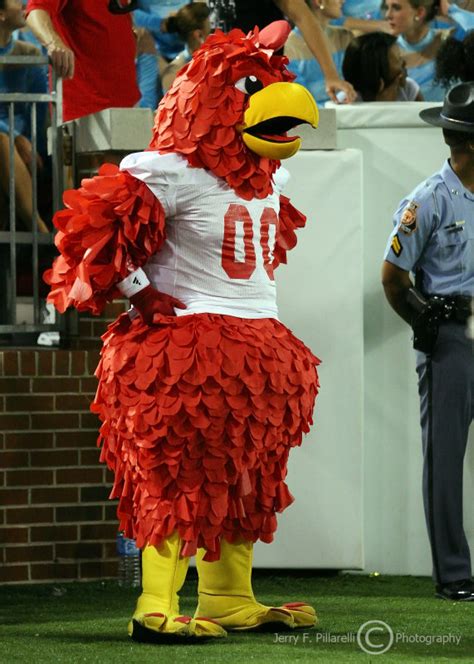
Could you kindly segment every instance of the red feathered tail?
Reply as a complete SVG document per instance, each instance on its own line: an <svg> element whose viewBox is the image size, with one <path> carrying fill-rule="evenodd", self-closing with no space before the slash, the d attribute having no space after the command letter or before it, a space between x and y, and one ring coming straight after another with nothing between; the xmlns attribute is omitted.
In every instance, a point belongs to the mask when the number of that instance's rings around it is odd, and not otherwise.
<svg viewBox="0 0 474 664"><path fill-rule="evenodd" d="M286 264L287 260L286 256L287 252L295 247L297 243L296 229L305 227L306 221L306 217L294 207L286 196L280 195L279 229L276 239L274 253L273 268L278 267L281 263Z"/></svg>
<svg viewBox="0 0 474 664"><path fill-rule="evenodd" d="M142 266L150 256L158 251L165 239L165 218L164 211L159 201L145 184L111 164L104 164L99 171L99 175L91 179L83 179L81 189L65 191L63 199L66 209L59 211L54 218L54 224L58 230L55 239L55 243L61 254L54 262L52 268L44 273L44 280L52 287L47 299L62 313L71 305L82 311L87 310L99 315L106 303L120 294L115 285L127 276L130 271Z"/></svg>

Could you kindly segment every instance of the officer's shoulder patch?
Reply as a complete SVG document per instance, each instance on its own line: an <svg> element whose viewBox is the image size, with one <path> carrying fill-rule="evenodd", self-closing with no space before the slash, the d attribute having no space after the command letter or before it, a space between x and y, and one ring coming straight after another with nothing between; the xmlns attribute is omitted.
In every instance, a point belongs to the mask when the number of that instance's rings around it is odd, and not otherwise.
<svg viewBox="0 0 474 664"><path fill-rule="evenodd" d="M403 250L403 246L401 245L398 233L393 236L391 244L391 248L398 258L401 254Z"/></svg>
<svg viewBox="0 0 474 664"><path fill-rule="evenodd" d="M411 199L407 204L404 209L400 219L399 230L403 232L404 234L409 235L416 231L417 227L417 211L419 207L419 203Z"/></svg>

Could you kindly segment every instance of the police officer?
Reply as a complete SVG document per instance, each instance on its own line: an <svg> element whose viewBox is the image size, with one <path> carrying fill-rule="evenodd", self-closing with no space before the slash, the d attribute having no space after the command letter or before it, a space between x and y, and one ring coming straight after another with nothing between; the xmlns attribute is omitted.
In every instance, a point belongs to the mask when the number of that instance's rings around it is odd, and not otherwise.
<svg viewBox="0 0 474 664"><path fill-rule="evenodd" d="M383 286L389 303L398 314L413 327L419 385L424 462L423 473L423 493L425 513L433 560L433 576L436 583L436 597L452 600L473 601L474 597L469 546L463 528L463 465L470 423L474 416L474 360L473 343L466 334L466 322L471 314L471 304L474 293L474 82L465 82L454 86L447 94L442 108L430 108L420 112L420 118L443 129L443 135L451 154L440 170L418 186L401 203L394 217L395 227L389 239L382 271ZM410 273L415 274L415 284L411 281Z"/></svg>

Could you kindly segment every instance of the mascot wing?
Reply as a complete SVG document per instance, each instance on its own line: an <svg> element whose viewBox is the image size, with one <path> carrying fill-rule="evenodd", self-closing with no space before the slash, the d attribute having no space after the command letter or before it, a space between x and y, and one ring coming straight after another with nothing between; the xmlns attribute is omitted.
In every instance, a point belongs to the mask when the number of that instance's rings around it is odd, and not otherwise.
<svg viewBox="0 0 474 664"><path fill-rule="evenodd" d="M287 263L286 255L288 251L295 247L297 243L296 229L304 227L306 223L306 216L304 215L294 207L286 196L280 195L280 206L278 231L275 244L274 252L273 268L275 269L278 265Z"/></svg>
<svg viewBox="0 0 474 664"><path fill-rule="evenodd" d="M74 306L80 311L88 310L99 315L106 303L120 294L115 285L132 271L144 265L147 259L159 250L165 239L165 213L159 201L144 183L125 172L120 172L117 166L106 164L100 168L98 177L83 180L81 189L65 191L64 197L65 209L55 214L54 223L58 231L55 238L55 243L61 254L44 276L45 281L52 286L48 298L61 313L69 306Z"/></svg>

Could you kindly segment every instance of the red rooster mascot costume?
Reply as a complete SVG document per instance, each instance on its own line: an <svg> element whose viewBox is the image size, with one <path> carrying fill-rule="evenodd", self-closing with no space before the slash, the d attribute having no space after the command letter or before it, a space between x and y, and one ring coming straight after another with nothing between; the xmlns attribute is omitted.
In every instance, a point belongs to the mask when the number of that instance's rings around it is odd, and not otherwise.
<svg viewBox="0 0 474 664"><path fill-rule="evenodd" d="M92 409L103 421L100 431L101 457L116 474L111 497L119 499L120 526L142 549L143 587L128 633L139 641L221 637L229 630L250 630L264 627L311 627L316 621L314 609L301 601L270 608L257 602L251 588L252 549L254 541L272 542L277 517L293 500L284 481L289 452L309 429L318 385L315 355L278 321L273 272L296 242L295 229L304 225L305 219L280 192L287 176L279 161L295 154L301 141L286 132L304 122L317 126L318 112L312 96L285 70L286 59L275 54L288 37L289 26L283 20L246 36L239 30L211 35L179 75L158 108L150 149L126 157L119 168L105 164L97 177L83 181L80 189L64 193L65 209L55 215L56 243L61 253L45 277L51 288L49 299L62 312L70 305L99 314L106 302L124 293L134 307L108 328L97 373L100 382ZM194 618L181 615L177 596L184 582L190 557L196 555L199 580L199 602Z"/></svg>

